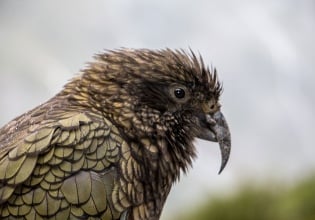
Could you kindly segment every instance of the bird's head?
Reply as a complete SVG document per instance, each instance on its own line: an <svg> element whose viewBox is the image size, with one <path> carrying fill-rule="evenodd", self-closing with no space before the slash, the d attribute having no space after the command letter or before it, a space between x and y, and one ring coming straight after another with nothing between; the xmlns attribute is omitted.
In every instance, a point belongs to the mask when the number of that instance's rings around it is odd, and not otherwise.
<svg viewBox="0 0 315 220"><path fill-rule="evenodd" d="M148 137L156 140L160 137L165 137L173 151L181 157L187 157L188 163L194 154L194 147L192 143L194 138L199 138L220 143L222 161L220 172L224 169L229 157L231 142L229 128L223 115L220 111L221 106L219 100L222 91L222 87L218 80L216 70L205 66L201 57L197 57L192 51L188 52L181 50L170 50L122 49L104 53L96 56L96 62L92 62L79 78L76 85L79 94L76 98L84 104L93 105L93 108L103 111L105 115L109 116L117 126L124 130L131 138ZM65 88L74 87L70 85Z"/></svg>

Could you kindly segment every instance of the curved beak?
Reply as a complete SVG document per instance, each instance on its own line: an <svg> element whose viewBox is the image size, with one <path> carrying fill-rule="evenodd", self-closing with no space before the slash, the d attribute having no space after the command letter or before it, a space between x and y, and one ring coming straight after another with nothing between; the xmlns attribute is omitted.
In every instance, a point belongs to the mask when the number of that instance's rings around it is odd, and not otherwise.
<svg viewBox="0 0 315 220"><path fill-rule="evenodd" d="M217 142L219 143L221 154L221 166L219 171L219 175L222 172L226 165L228 161L230 153L231 147L231 137L228 125L223 114L219 111L218 111L213 114L199 114L198 119L200 127L197 137L205 140Z"/></svg>

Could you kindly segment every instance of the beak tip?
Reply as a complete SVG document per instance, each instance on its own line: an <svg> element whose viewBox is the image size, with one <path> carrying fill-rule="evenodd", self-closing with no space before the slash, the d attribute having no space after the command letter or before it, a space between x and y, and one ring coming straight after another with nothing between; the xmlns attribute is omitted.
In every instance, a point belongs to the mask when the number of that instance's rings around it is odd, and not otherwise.
<svg viewBox="0 0 315 220"><path fill-rule="evenodd" d="M218 124L215 128L219 145L220 145L221 157L221 165L220 169L218 173L219 174L223 171L227 164L229 159L231 148L231 136L229 128L227 123L222 113L220 112L218 112L215 116L215 118L218 123Z"/></svg>
<svg viewBox="0 0 315 220"><path fill-rule="evenodd" d="M227 146L225 147L221 150L221 166L219 171L218 174L221 174L222 170L223 171L227 164L229 159L230 151L230 147Z"/></svg>

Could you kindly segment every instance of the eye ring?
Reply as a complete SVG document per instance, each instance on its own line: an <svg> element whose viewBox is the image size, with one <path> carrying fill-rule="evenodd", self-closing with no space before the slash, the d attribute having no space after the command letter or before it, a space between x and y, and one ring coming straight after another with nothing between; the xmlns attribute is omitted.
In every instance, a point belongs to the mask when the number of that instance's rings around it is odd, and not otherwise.
<svg viewBox="0 0 315 220"><path fill-rule="evenodd" d="M175 103L181 104L185 103L189 100L191 96L190 92L191 92L185 85L179 84L171 84L168 91L170 96Z"/></svg>
<svg viewBox="0 0 315 220"><path fill-rule="evenodd" d="M179 99L183 99L185 97L186 93L184 89L182 88L177 88L175 89L174 90L174 96Z"/></svg>

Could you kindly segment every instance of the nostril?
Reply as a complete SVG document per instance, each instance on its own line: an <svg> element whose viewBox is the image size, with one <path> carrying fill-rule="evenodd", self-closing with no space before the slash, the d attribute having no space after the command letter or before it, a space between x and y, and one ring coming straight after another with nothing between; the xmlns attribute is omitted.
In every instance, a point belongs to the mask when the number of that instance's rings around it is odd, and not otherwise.
<svg viewBox="0 0 315 220"><path fill-rule="evenodd" d="M210 125L215 125L216 123L215 119L214 119L209 115L207 113L206 118L206 122Z"/></svg>

